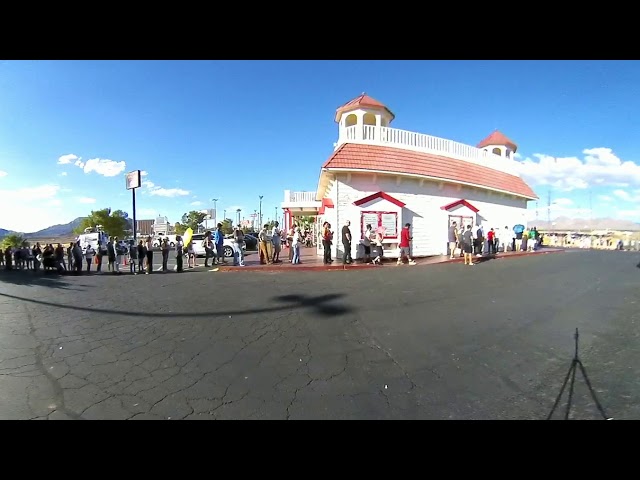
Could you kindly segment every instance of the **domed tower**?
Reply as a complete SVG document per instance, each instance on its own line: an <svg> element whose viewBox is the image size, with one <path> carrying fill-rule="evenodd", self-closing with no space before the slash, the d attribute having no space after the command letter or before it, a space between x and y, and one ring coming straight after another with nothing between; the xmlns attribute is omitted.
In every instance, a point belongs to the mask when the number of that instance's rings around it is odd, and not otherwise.
<svg viewBox="0 0 640 480"><path fill-rule="evenodd" d="M353 142L373 142L380 141L380 138L383 133L381 127L388 127L395 117L395 116L385 105L364 93L341 106L336 110L335 119L339 126L339 140L333 145L337 149L342 143Z"/></svg>
<svg viewBox="0 0 640 480"><path fill-rule="evenodd" d="M476 147L484 150L499 156L510 159L514 159L514 155L517 150L517 145L502 133L496 130L480 142Z"/></svg>

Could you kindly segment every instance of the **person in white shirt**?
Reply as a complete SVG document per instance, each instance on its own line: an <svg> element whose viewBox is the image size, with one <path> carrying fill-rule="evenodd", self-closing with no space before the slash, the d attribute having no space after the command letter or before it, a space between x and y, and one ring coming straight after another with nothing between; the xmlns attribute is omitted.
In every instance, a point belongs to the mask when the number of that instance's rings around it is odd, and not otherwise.
<svg viewBox="0 0 640 480"><path fill-rule="evenodd" d="M91 272L91 265L93 261L96 252L95 251L91 245L92 244L87 244L84 250L85 250L85 257L87 265L87 272Z"/></svg>
<svg viewBox="0 0 640 480"><path fill-rule="evenodd" d="M273 245L273 263L280 263L279 256L281 249L281 237L282 233L278 222L275 222L273 227L271 236Z"/></svg>
<svg viewBox="0 0 640 480"><path fill-rule="evenodd" d="M296 227L293 235L291 247L293 251L292 264L300 264L300 249L302 240L302 236L300 227Z"/></svg>

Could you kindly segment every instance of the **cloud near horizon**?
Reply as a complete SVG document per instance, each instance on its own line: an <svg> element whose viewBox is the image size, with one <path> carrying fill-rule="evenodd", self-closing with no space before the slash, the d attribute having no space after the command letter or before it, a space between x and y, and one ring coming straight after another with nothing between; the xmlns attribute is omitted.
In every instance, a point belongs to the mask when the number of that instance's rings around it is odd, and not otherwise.
<svg viewBox="0 0 640 480"><path fill-rule="evenodd" d="M518 170L523 179L535 186L547 186L561 191L570 192L576 190L582 190L592 187L623 187L635 186L640 187L640 165L630 161L623 161L613 153L613 149L601 147L582 150L584 158L572 157L562 157L558 158L538 153L517 162Z"/></svg>
<svg viewBox="0 0 640 480"><path fill-rule="evenodd" d="M57 223L66 223L67 214L62 206L64 201L57 197L61 190L60 186L52 184L45 184L37 186L12 189L0 189L0 204L10 204L11 208L0 209L0 228L22 232L30 232L39 230Z"/></svg>

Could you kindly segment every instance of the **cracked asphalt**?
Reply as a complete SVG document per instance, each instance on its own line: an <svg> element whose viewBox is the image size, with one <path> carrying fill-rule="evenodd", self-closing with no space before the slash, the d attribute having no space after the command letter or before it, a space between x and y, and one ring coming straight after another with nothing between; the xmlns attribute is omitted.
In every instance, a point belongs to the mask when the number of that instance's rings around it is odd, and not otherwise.
<svg viewBox="0 0 640 480"><path fill-rule="evenodd" d="M595 391L608 416L618 419L640 419L640 309L638 254L624 252L580 251L491 261L469 268L457 263L423 267L391 266L368 270L315 272L203 272L142 276L45 276L24 272L0 272L0 419L543 419L549 414L573 357L573 330L580 328L580 355ZM577 376L570 419L600 419L583 379ZM567 394L553 418L563 418Z"/></svg>

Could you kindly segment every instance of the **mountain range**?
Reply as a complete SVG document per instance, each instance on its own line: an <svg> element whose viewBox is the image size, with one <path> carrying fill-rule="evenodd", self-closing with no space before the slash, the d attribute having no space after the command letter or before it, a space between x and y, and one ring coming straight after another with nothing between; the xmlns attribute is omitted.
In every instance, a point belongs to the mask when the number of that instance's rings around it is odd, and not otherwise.
<svg viewBox="0 0 640 480"><path fill-rule="evenodd" d="M579 218L559 217L549 222L536 220L528 222L528 226L532 227L534 226L543 231L547 229L562 230L607 230L630 231L640 231L640 223L625 220L609 218L597 218L591 219Z"/></svg>
<svg viewBox="0 0 640 480"><path fill-rule="evenodd" d="M0 228L0 237L13 233L19 233L26 238L34 238L49 237L51 238L68 236L72 234L74 229L79 226L84 217L79 217L66 224L54 225L38 231L29 233L19 232L15 232Z"/></svg>

